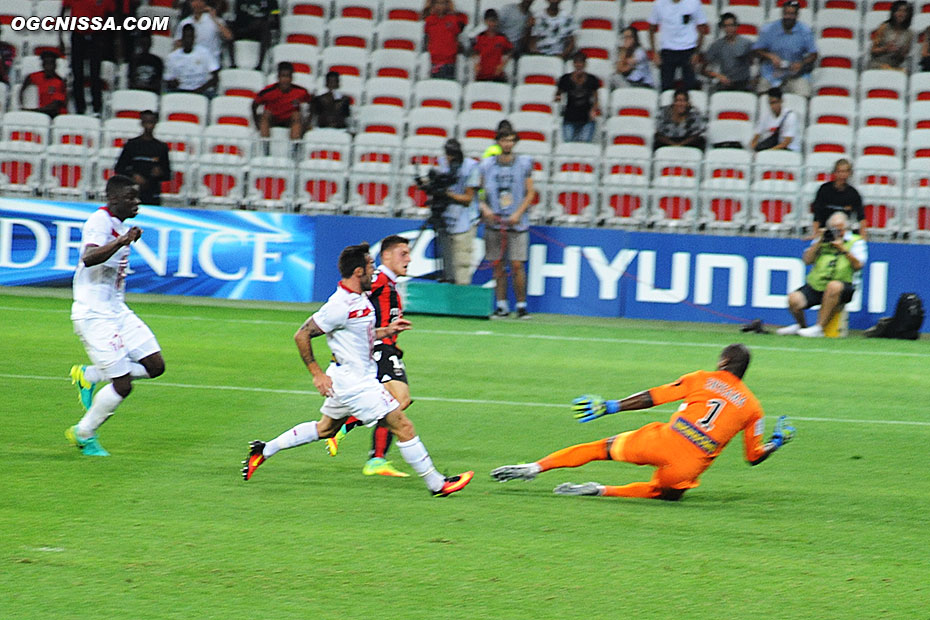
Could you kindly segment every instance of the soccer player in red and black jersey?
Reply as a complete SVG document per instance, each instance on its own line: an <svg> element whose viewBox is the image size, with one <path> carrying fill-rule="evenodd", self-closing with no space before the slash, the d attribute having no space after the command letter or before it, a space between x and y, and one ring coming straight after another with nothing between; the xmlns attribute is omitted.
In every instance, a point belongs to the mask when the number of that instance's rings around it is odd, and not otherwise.
<svg viewBox="0 0 930 620"><path fill-rule="evenodd" d="M261 90L252 102L252 110L255 122L263 138L270 137L270 127L286 127L290 129L290 140L299 140L302 136L307 124L301 114L300 109L300 103L310 103L311 99L310 93L302 87L293 83L294 66L290 63L285 61L278 64L278 81ZM263 106L263 113L258 115L259 106Z"/></svg>
<svg viewBox="0 0 930 620"><path fill-rule="evenodd" d="M383 328L403 315L402 301L396 289L397 277L406 275L411 258L408 239L397 235L391 235L382 240L380 253L381 263L375 272L369 297L376 314L375 328ZM388 337L375 341L373 357L377 364L378 379L405 410L412 402L401 349L397 348L397 333ZM380 475L396 477L408 477L407 473L397 470L385 457L393 436L387 428L379 425L374 430L369 459L363 468L364 475ZM326 448L331 456L337 455L339 443L348 431L362 423L350 416L344 426L334 437L327 439Z"/></svg>

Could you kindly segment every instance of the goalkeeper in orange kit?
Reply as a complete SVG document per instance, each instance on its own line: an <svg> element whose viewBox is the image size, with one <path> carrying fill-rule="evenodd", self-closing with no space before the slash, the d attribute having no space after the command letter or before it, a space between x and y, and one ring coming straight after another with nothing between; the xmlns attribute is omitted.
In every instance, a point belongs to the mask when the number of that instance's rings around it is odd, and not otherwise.
<svg viewBox="0 0 930 620"><path fill-rule="evenodd" d="M581 484L564 483L553 489L556 494L651 498L675 501L681 498L685 491L699 485L698 479L735 435L742 430L745 456L750 465L757 465L793 438L795 430L784 416L779 417L769 442L763 442L764 413L757 399L741 380L751 360L748 348L741 344L730 344L721 352L716 370L689 373L674 382L632 395L622 400L604 400L596 396L582 396L573 401L574 416L580 422L587 422L608 414L641 409L680 400L685 401L667 423L653 422L638 429L589 443L575 445L555 452L533 463L499 467L491 472L492 477L501 482L517 479L532 480L541 472L556 468L577 467L595 460L612 460L656 467L651 481L612 486L592 482Z"/></svg>

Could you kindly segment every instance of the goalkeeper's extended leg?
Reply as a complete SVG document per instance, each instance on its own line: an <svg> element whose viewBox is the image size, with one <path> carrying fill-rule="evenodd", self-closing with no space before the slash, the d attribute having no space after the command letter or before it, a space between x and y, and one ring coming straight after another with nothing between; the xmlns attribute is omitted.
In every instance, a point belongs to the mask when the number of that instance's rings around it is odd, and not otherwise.
<svg viewBox="0 0 930 620"><path fill-rule="evenodd" d="M595 460L608 460L607 439L568 447L551 454L534 463L499 467L491 472L492 477L501 482L518 479L532 480L540 473L551 469L567 467L577 467Z"/></svg>

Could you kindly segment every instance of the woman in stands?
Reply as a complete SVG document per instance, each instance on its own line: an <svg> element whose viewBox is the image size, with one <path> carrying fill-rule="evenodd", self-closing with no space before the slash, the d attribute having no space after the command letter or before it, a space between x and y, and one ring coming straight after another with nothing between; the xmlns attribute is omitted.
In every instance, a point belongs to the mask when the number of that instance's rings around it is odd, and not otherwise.
<svg viewBox="0 0 930 620"><path fill-rule="evenodd" d="M683 89L675 90L672 104L662 108L658 114L654 146L658 148L664 146L686 146L704 149L706 142L704 135L706 127L706 122L700 111L690 104L688 91Z"/></svg>
<svg viewBox="0 0 930 620"><path fill-rule="evenodd" d="M878 29L873 33L872 38L870 69L889 69L907 71L906 62L912 46L914 35L910 28L914 8L906 1L895 1L891 6L889 19L880 25Z"/></svg>

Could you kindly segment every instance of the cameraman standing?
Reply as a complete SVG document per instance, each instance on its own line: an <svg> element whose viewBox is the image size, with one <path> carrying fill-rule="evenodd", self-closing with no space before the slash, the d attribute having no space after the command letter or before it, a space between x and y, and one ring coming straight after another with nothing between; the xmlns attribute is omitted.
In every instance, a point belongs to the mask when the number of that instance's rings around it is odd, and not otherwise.
<svg viewBox="0 0 930 620"><path fill-rule="evenodd" d="M516 301L517 316L522 319L529 318L526 305L526 273L524 265L528 258L529 234L529 222L528 211L536 196L532 178L533 162L528 156L516 156L513 152L518 136L511 130L499 133L497 140L502 151L499 155L486 158L480 164L481 177L487 203L480 206L485 225L486 259L493 263L496 283L496 308L492 317L501 318L509 315L506 266L509 261Z"/></svg>
<svg viewBox="0 0 930 620"><path fill-rule="evenodd" d="M792 325L775 330L778 335L799 335L805 337L823 337L824 328L843 308L852 298L856 287L861 280L861 271L867 260L868 254L865 240L860 236L848 230L849 220L843 211L835 211L826 221L826 227L805 251L802 257L805 263L812 266L806 280L806 284L788 296L789 309L797 322ZM807 328L803 310L819 304L820 308L817 323Z"/></svg>
<svg viewBox="0 0 930 620"><path fill-rule="evenodd" d="M471 158L465 158L460 144L455 138L447 140L444 147L445 157L438 160L438 171L442 174L452 174L455 180L445 194L449 201L442 215L442 225L438 231L440 252L443 262L444 277L446 281L452 280L456 285L466 285L471 283L472 273L472 258L477 216L476 193L480 186L479 169L479 162Z"/></svg>

